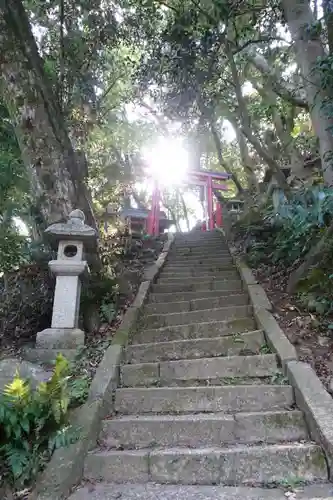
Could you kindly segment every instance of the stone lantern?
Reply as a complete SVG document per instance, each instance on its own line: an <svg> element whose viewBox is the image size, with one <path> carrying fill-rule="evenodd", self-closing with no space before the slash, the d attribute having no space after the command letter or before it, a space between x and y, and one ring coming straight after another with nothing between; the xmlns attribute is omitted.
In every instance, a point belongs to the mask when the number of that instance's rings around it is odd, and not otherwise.
<svg viewBox="0 0 333 500"><path fill-rule="evenodd" d="M36 349L52 349L62 350L75 349L84 344L84 332L78 328L81 287L81 281L89 272L88 264L84 258L85 251L96 249L97 234L95 230L84 223L85 219L84 213L80 210L73 210L69 216L69 220L65 223L55 223L48 227L45 232L52 244L57 246L57 259L49 262L49 267L56 279L51 328L45 329L37 334L36 343Z"/></svg>

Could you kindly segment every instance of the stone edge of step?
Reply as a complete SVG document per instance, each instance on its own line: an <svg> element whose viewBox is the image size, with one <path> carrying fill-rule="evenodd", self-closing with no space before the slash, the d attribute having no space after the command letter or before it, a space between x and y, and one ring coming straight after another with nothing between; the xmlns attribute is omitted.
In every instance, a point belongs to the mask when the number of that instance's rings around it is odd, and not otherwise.
<svg viewBox="0 0 333 500"><path fill-rule="evenodd" d="M166 335L170 332L178 333L179 335L180 330L184 330L187 336L198 331L199 333L202 329L206 329L210 327L215 326L222 328L218 333L219 336L226 336L255 330L255 322L253 318L245 317L240 318L215 321L201 322L194 325L192 324L185 324L179 325L145 329L145 336L156 337L154 336ZM137 335L133 340L132 345L140 345L148 342L136 342L141 339L142 335ZM189 339L202 338L200 337L187 337ZM185 337L180 338L185 340Z"/></svg>
<svg viewBox="0 0 333 500"><path fill-rule="evenodd" d="M272 444L287 442L298 442L308 439L308 433L303 414L300 410L283 410L235 413L236 414L209 413L170 415L122 415L103 421L100 442L108 449L143 449L149 446L155 448L170 447L174 446L175 438L181 437L182 441L177 441L177 446L192 448L196 448L208 446L232 446L236 444L251 445L263 443Z"/></svg>
<svg viewBox="0 0 333 500"><path fill-rule="evenodd" d="M127 415L139 413L144 414L216 413L221 412L227 413L272 410L292 407L295 401L293 388L289 385L280 385L268 384L254 385L219 385L179 387L152 387L118 388L115 395L115 410L120 414Z"/></svg>
<svg viewBox="0 0 333 500"><path fill-rule="evenodd" d="M136 500L140 498L147 500L155 500L160 499L169 500L173 500L182 498L188 500L256 500L260 499L271 500L286 500L286 490L277 488L269 489L265 488L243 487L205 486L165 485L157 485L152 483L142 484L132 484L101 483L82 487L75 491L69 500L113 500L118 497L124 500ZM307 486L298 490L291 498L295 500L331 500L333 497L333 489L332 484L317 485Z"/></svg>
<svg viewBox="0 0 333 500"><path fill-rule="evenodd" d="M254 354L252 355L237 355L227 356L205 357L194 359L186 359L124 364L121 367L121 382L123 387L149 387L158 383L165 385L167 383L174 384L183 381L190 383L197 381L203 382L208 380L225 379L234 379L237 385L237 379L266 378L273 377L278 371L277 357L276 354Z"/></svg>
<svg viewBox="0 0 333 500"><path fill-rule="evenodd" d="M178 346L182 353L182 358L176 358L171 356L156 360L159 361L157 362L181 359L187 359L189 358L184 357L184 347L186 350L186 347L199 349L205 345L211 344L214 351L209 354L209 357L221 356L220 351L216 351L216 347L218 343L225 344L229 343L233 344L242 345L239 349L242 350L249 340L256 340L255 345L259 347L263 345L265 341L263 330L254 330L252 331L245 332L238 334L232 334L218 337L203 337L195 339L184 339L172 341L150 342L139 344L132 344L127 347L125 353L125 362L130 364L137 363L154 362L149 359L145 361L144 356L147 352L156 350L156 352L175 352ZM203 357L208 357L205 355L194 355L191 352L191 356L189 359L201 359ZM242 338L242 342L238 340ZM259 350L255 352L259 354ZM139 356L139 360L135 360ZM236 337L237 342L234 341Z"/></svg>
<svg viewBox="0 0 333 500"><path fill-rule="evenodd" d="M250 484L254 485L275 484L278 480L283 481L290 470L292 475L296 475L299 469L299 464L304 463L303 477L310 482L317 480L327 481L327 465L320 446L311 442L303 443L296 443L271 444L267 445L239 445L228 447L207 447L194 449L177 447L172 448L132 450L121 451L117 450L97 450L89 453L86 460L84 477L89 480L100 480L104 474L104 480L149 482L153 481L160 483L184 484L184 473L186 478L185 484L214 484L218 483L231 486ZM247 468L246 463L250 464Z"/></svg>
<svg viewBox="0 0 333 500"><path fill-rule="evenodd" d="M245 305L230 305L220 307L210 308L180 312L166 313L162 313L164 314L158 313L148 314L145 318L157 317L161 317L165 318L170 316L175 317L178 315L185 315L195 313L200 313L205 314L210 311L212 312L221 311L233 310L240 311L246 309L250 312L252 312L252 304L247 304ZM173 326L178 326L177 324ZM214 322L216 321L211 321Z"/></svg>
<svg viewBox="0 0 333 500"><path fill-rule="evenodd" d="M176 305L180 309L177 311L172 311L171 314L174 312L190 312L207 309L207 307L199 307L206 302L213 302L214 304L220 302L225 302L226 305L219 304L218 307L213 307L214 308L225 307L229 307L248 304L248 294L244 293L231 293L227 296L218 297L218 296L195 298L187 300L182 300L171 302L150 302L146 304L145 310L150 314L166 314L163 311L159 312L155 312L154 309L174 309ZM234 300L238 300L239 302L243 301L245 303L236 304L231 301ZM208 309L213 309L211 307ZM230 299L231 303L229 303Z"/></svg>
<svg viewBox="0 0 333 500"><path fill-rule="evenodd" d="M139 287L133 302L126 312L115 334L112 342L106 351L97 369L91 384L87 401L80 407L74 411L70 419L70 424L80 429L80 440L67 447L55 450L50 461L37 481L32 493L32 498L39 500L45 500L49 498L67 498L73 487L82 480L85 459L89 450L95 446L99 435L102 420L108 414L114 403L114 395L119 382L120 372L119 368L123 358L123 348L128 342L129 335L136 324L143 308L152 285L156 280L166 261L170 249L174 240L174 235L171 234L165 243L158 259L146 270L143 281Z"/></svg>

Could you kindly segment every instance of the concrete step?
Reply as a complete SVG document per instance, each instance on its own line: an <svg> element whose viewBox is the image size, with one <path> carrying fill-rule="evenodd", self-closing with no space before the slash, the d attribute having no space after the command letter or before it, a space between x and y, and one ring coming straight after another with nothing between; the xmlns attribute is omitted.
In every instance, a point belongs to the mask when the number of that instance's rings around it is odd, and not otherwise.
<svg viewBox="0 0 333 500"><path fill-rule="evenodd" d="M148 328L160 328L168 326L184 325L194 323L214 321L222 321L251 316L252 312L252 306L245 305L239 306L222 307L214 309L207 309L198 311L194 311L182 313L162 314L157 314L147 315L144 317L144 321Z"/></svg>
<svg viewBox="0 0 333 500"><path fill-rule="evenodd" d="M252 331L256 329L256 324L254 318L246 317L222 321L212 321L182 325L163 327L164 328L144 329L134 334L132 341L133 344L138 344L163 341L171 341L185 339L211 338L215 337L241 333L248 331Z"/></svg>
<svg viewBox="0 0 333 500"><path fill-rule="evenodd" d="M202 449L172 448L154 450L98 451L89 453L86 459L84 475L85 479L92 481L102 480L117 482L134 482L145 483L150 480L157 483L172 484L211 484L238 485L242 484L261 485L267 485L282 481L291 476L302 477L304 481L327 480L328 475L326 462L320 447L311 443L289 443L285 444L255 446L249 447L240 445L236 447L226 448L206 448Z"/></svg>
<svg viewBox="0 0 333 500"><path fill-rule="evenodd" d="M237 294L221 297L215 297L203 298L186 301L180 301L160 303L151 303L146 305L145 310L147 314L163 314L181 312L185 312L196 311L210 308L216 308L234 305L238 306L241 305L246 305L250 302L247 294L243 293L244 294Z"/></svg>
<svg viewBox="0 0 333 500"><path fill-rule="evenodd" d="M243 284L240 278L237 280L208 280L200 282L195 283L191 283L185 280L181 283L177 282L173 282L172 284L162 284L158 283L153 285L152 289L153 293L159 293L188 292L212 290L213 291L224 291L239 290L243 289Z"/></svg>
<svg viewBox="0 0 333 500"><path fill-rule="evenodd" d="M181 385L187 382L193 384L194 382L206 385L209 381L216 384L223 384L223 379L236 379L234 383L237 384L237 378L266 378L271 377L278 372L277 360L275 354L266 354L262 355L219 357L158 362L152 363L128 364L121 366L121 379L123 387L135 387L155 385L158 383L162 385L172 385L176 384Z"/></svg>
<svg viewBox="0 0 333 500"><path fill-rule="evenodd" d="M160 485L151 483L141 484L113 484L97 483L82 487L74 492L71 496L69 500L113 500L117 499L126 500L136 500L140 499L149 500L228 500L288 500L285 489L273 488L237 487L210 486L204 485L193 486L191 485ZM301 487L289 495L290 500L332 500L333 496L333 488L331 483L327 484L317 484Z"/></svg>
<svg viewBox="0 0 333 500"><path fill-rule="evenodd" d="M100 439L104 447L120 449L135 449L165 447L185 447L192 448L210 446L220 446L234 444L248 444L263 443L270 444L306 440L308 436L302 412L295 410L293 411L277 411L253 413L238 413L234 415L218 414L170 415L128 416L103 421Z"/></svg>
<svg viewBox="0 0 333 500"><path fill-rule="evenodd" d="M246 354L259 354L260 347L265 343L263 331L256 331L222 337L194 339L188 340L179 340L167 342L136 344L128 346L126 350L126 361L129 363L148 363L160 361L200 358L218 356L228 356Z"/></svg>
<svg viewBox="0 0 333 500"><path fill-rule="evenodd" d="M221 290L201 290L203 291L185 292L161 293L153 293L149 295L149 303L152 304L163 303L167 303L188 301L200 299L226 298L230 296L240 295L244 294L242 290L229 290L225 291Z"/></svg>
<svg viewBox="0 0 333 500"><path fill-rule="evenodd" d="M239 274L234 271L228 271L224 272L220 272L217 274L214 273L210 275L194 276L184 277L186 278L180 276L171 278L165 277L161 275L158 280L158 284L167 286L171 285L184 284L184 280L187 284L191 284L195 286L198 284L205 283L208 281L214 282L215 281L219 282L220 281L230 281L228 280L235 281L240 280Z"/></svg>
<svg viewBox="0 0 333 500"><path fill-rule="evenodd" d="M123 414L154 413L166 413L175 414L179 413L220 412L252 412L290 408L294 403L294 396L292 387L287 385L249 385L231 386L189 387L134 388L124 388L116 390L115 405L116 411Z"/></svg>

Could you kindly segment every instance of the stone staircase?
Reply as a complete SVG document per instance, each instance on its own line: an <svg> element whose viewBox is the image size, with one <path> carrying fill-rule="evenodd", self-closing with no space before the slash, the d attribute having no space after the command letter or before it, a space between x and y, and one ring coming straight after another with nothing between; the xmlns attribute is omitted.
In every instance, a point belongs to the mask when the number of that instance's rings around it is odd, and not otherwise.
<svg viewBox="0 0 333 500"><path fill-rule="evenodd" d="M158 500L162 499L235 500L286 499L284 486L310 483L291 499L332 498L332 489L329 484L326 460L320 447L310 440L302 413L295 406L293 389L281 373L275 354L268 351L263 331L257 330L251 307L226 245L218 232L177 235L157 283L153 286L142 323L126 353L126 362L121 368L121 387L115 391L115 414L104 420L98 449L91 451L86 458L84 476L89 485L81 488L72 495L71 500L132 499Z"/></svg>

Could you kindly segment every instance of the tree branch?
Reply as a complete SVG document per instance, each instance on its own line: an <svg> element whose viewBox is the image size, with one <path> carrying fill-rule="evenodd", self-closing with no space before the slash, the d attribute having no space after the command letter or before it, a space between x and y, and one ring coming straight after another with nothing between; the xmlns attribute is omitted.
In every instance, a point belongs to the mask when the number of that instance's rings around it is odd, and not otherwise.
<svg viewBox="0 0 333 500"><path fill-rule="evenodd" d="M255 44L264 43L269 43L275 41L285 41L283 38L279 37L271 37L267 36L269 37L262 37L258 39L254 40L249 40L242 45L240 46L235 45L235 50L232 51L234 55L242 51L248 47Z"/></svg>
<svg viewBox="0 0 333 500"><path fill-rule="evenodd" d="M280 187L287 193L290 189L290 188L278 164L270 155L267 150L263 147L259 141L252 133L250 127L243 126L241 129L242 133L246 136L248 140L253 146L261 157L267 164L268 166L275 174Z"/></svg>
<svg viewBox="0 0 333 500"><path fill-rule="evenodd" d="M265 57L255 52L250 50L247 54L249 60L254 66L263 76L267 77L267 82L271 87L273 91L283 99L287 101L296 106L303 108L308 109L308 104L307 100L298 94L296 89L292 89L288 88L288 83L278 76L274 70L269 64Z"/></svg>

